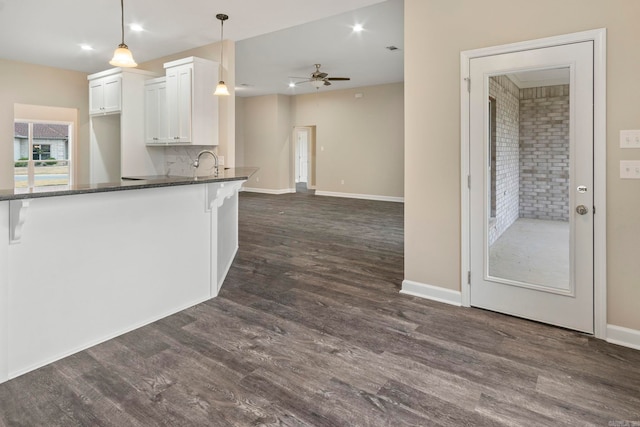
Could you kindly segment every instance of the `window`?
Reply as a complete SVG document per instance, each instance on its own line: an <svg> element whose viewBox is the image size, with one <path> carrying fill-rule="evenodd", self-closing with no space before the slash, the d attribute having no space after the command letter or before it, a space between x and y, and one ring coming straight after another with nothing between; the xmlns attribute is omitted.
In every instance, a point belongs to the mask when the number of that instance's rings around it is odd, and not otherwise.
<svg viewBox="0 0 640 427"><path fill-rule="evenodd" d="M47 160L51 158L51 145L49 144L33 144L33 153L32 151L33 160Z"/></svg>
<svg viewBox="0 0 640 427"><path fill-rule="evenodd" d="M14 126L14 187L17 194L32 191L45 191L68 186L70 181L69 154L71 130L71 123L51 123L31 121L15 121Z"/></svg>

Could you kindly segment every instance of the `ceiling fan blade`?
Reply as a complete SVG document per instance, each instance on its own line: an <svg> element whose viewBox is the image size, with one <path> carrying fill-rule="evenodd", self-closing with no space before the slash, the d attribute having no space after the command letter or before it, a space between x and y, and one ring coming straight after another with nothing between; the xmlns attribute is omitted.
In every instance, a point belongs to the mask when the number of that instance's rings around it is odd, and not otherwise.
<svg viewBox="0 0 640 427"><path fill-rule="evenodd" d="M296 85L296 86L302 84L311 82L313 80L306 79L308 80L305 80L293 83Z"/></svg>
<svg viewBox="0 0 640 427"><path fill-rule="evenodd" d="M313 77L318 77L322 79L326 78L328 75L327 73L321 72L319 73L315 76Z"/></svg>
<svg viewBox="0 0 640 427"><path fill-rule="evenodd" d="M333 81L347 81L351 79L348 77L329 77L328 80Z"/></svg>
<svg viewBox="0 0 640 427"><path fill-rule="evenodd" d="M325 84L323 85L328 86L332 84L327 80L325 78L324 83Z"/></svg>
<svg viewBox="0 0 640 427"><path fill-rule="evenodd" d="M293 76L287 76L288 78L297 79L309 80L309 77Z"/></svg>

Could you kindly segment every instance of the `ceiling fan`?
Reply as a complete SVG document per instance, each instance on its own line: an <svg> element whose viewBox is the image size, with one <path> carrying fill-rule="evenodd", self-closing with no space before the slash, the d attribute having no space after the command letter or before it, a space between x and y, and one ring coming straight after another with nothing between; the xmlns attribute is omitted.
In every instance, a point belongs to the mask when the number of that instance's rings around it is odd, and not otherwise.
<svg viewBox="0 0 640 427"><path fill-rule="evenodd" d="M300 81L295 83L295 85L306 83L311 83L317 89L323 86L327 86L331 85L331 81L347 81L351 79L348 77L329 77L327 73L320 71L321 64L315 64L316 70L312 73L310 78L304 78L306 80ZM304 77L291 77L294 78L302 78Z"/></svg>

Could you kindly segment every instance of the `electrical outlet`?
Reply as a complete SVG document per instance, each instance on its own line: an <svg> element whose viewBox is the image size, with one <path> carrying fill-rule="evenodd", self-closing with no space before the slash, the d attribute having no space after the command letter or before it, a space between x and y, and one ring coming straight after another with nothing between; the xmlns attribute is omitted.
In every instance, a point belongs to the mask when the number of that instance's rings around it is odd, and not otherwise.
<svg viewBox="0 0 640 427"><path fill-rule="evenodd" d="M640 130L620 130L620 148L640 148Z"/></svg>
<svg viewBox="0 0 640 427"><path fill-rule="evenodd" d="M224 166L225 162L224 164L224 156L218 156L219 167L220 166Z"/></svg>
<svg viewBox="0 0 640 427"><path fill-rule="evenodd" d="M620 178L625 179L640 179L640 161L620 161Z"/></svg>
<svg viewBox="0 0 640 427"><path fill-rule="evenodd" d="M344 179L342 179L341 182L342 185L344 185Z"/></svg>

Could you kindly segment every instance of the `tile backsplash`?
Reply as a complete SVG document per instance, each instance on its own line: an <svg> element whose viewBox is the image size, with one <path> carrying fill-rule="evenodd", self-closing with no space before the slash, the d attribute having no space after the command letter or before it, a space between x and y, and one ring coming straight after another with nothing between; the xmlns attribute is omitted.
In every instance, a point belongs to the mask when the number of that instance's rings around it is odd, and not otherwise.
<svg viewBox="0 0 640 427"><path fill-rule="evenodd" d="M193 164L199 152L203 150L211 150L217 154L217 147L213 146L169 146L165 148L165 174L171 176L193 176L195 171ZM211 155L205 154L200 158L200 165L198 168L198 176L206 176L214 174L215 161Z"/></svg>

